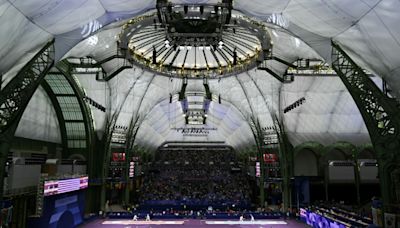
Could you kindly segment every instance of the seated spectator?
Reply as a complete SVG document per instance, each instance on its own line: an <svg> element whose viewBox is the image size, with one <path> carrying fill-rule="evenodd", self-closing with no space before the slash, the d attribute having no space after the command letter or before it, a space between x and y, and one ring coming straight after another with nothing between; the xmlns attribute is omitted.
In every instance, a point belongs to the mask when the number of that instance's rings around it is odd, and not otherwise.
<svg viewBox="0 0 400 228"><path fill-rule="evenodd" d="M150 174L144 182L141 191L141 202L144 203L151 201L154 203L164 201L173 201L191 205L202 205L206 206L215 205L235 205L248 204L250 199L250 188L244 173L231 173L231 165L229 161L236 161L231 151L217 153L210 151L201 152L193 151L173 151L164 153L159 157L160 161L155 162L152 170L158 170L158 175L154 173Z"/></svg>

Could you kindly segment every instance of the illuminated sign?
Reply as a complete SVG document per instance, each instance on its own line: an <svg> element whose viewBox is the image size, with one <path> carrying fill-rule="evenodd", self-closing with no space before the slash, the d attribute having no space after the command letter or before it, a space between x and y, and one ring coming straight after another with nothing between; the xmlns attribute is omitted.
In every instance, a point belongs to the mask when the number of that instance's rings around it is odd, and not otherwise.
<svg viewBox="0 0 400 228"><path fill-rule="evenodd" d="M112 161L117 162L121 162L125 161L125 153L115 152L113 152L112 157Z"/></svg>
<svg viewBox="0 0 400 228"><path fill-rule="evenodd" d="M130 163L129 170L129 177L131 178L135 177L134 176L135 162L131 161Z"/></svg>
<svg viewBox="0 0 400 228"><path fill-rule="evenodd" d="M276 154L266 153L268 154L263 154L264 160L264 162L268 163L272 163L277 162L278 159L277 154Z"/></svg>
<svg viewBox="0 0 400 228"><path fill-rule="evenodd" d="M85 177L73 178L69 179L57 180L53 180L45 181L44 184L44 196L46 196L65 193L79 190L84 189L88 187L88 178L87 176Z"/></svg>
<svg viewBox="0 0 400 228"><path fill-rule="evenodd" d="M256 177L260 177L261 173L260 164L260 162L256 162Z"/></svg>

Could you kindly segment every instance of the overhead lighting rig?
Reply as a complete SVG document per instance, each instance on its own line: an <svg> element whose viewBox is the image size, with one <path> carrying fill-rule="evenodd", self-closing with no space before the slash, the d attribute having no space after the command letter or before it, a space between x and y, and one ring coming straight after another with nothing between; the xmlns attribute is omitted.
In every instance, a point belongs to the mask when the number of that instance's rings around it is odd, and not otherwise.
<svg viewBox="0 0 400 228"><path fill-rule="evenodd" d="M242 15L232 15L232 0L223 0L214 4L205 4L189 3L177 4L164 0L157 0L157 13L145 15L131 19L122 28L118 43L119 47L132 57L132 62L153 71L170 76L189 77L189 78L216 77L243 72L253 68L258 64L260 57L271 50L271 44L267 29L264 25Z"/></svg>
<svg viewBox="0 0 400 228"><path fill-rule="evenodd" d="M210 45L215 46L221 46L222 34L224 26L230 24L232 7L232 0L223 0L222 2L215 4L174 4L166 0L157 0L157 12L158 20L163 28L165 28L166 39L171 43L168 45L185 46L206 46Z"/></svg>
<svg viewBox="0 0 400 228"><path fill-rule="evenodd" d="M209 89L207 77L203 79L203 83L205 91L186 91L187 83L187 78L185 78L183 83L182 88L179 94L179 100L181 103L184 119L185 117L185 124L196 125L201 125L206 124L208 109L209 111L209 106L212 99L212 95Z"/></svg>

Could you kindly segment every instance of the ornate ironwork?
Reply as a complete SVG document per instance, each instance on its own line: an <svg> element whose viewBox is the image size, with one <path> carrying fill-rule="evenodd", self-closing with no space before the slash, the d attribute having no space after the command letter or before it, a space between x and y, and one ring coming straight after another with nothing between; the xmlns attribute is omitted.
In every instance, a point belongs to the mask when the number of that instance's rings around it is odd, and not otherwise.
<svg viewBox="0 0 400 228"><path fill-rule="evenodd" d="M367 128L377 156L379 165L379 176L381 187L381 192L384 204L384 211L390 210L390 204L396 202L395 191L393 191L395 182L389 174L394 170L400 166L398 165L400 158L399 154L400 148L400 112L396 100L385 95L368 76L366 72L357 65L343 50L338 44L332 42L332 67L337 73L352 96L365 122Z"/></svg>
<svg viewBox="0 0 400 228"><path fill-rule="evenodd" d="M10 126L12 124L19 121L26 107L35 91L46 74L54 64L54 41L51 41L42 48L19 72L4 88L1 92L0 101L0 134L3 134Z"/></svg>

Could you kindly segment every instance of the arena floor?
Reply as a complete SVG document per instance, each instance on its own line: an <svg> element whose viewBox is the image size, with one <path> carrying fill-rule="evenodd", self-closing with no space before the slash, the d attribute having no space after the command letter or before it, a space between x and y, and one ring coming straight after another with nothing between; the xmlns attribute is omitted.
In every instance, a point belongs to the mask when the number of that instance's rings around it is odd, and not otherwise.
<svg viewBox="0 0 400 228"><path fill-rule="evenodd" d="M79 227L92 228L98 227L111 228L155 228L194 227L198 228L202 227L213 228L211 227L219 228L223 228L227 227L232 228L236 227L247 228L263 228L279 227L302 228L308 226L295 220L267 220L245 221L223 220L196 220L192 219L184 220L165 220L143 221L124 220L114 219L116 220L108 219L99 219L81 226Z"/></svg>

